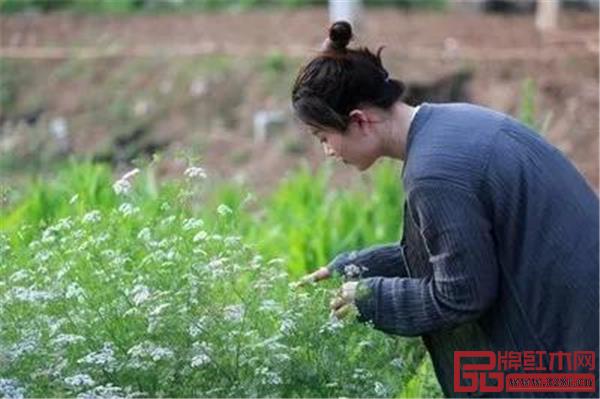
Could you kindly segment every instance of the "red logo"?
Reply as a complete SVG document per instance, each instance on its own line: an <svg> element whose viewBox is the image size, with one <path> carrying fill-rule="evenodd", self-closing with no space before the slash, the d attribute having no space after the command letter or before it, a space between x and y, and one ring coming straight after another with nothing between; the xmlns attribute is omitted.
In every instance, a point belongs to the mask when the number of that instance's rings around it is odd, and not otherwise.
<svg viewBox="0 0 600 399"><path fill-rule="evenodd" d="M595 352L591 351L559 352L533 351L454 351L454 389L455 393L477 392L595 392L596 386L595 376L591 371L595 370Z"/></svg>

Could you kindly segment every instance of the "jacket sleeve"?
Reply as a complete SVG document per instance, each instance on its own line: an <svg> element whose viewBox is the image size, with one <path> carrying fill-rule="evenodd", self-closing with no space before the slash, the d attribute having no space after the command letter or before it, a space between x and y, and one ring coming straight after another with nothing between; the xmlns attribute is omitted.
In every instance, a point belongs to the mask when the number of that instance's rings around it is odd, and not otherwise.
<svg viewBox="0 0 600 399"><path fill-rule="evenodd" d="M347 279L358 278L365 278L377 276L384 277L401 277L407 275L404 260L403 249L400 243L388 244L378 245L357 251L352 251L343 253L335 257L328 267L332 272L336 272L342 275Z"/></svg>
<svg viewBox="0 0 600 399"><path fill-rule="evenodd" d="M408 194L408 210L419 227L433 271L431 275L424 278L397 277L393 278L375 277L362 280L359 286L359 295L356 301L360 321L371 321L376 329L392 334L412 336L425 334L441 329L450 328L477 318L489 308L497 297L499 272L495 255L495 248L490 225L483 205L477 197L468 191L445 182L419 182Z"/></svg>

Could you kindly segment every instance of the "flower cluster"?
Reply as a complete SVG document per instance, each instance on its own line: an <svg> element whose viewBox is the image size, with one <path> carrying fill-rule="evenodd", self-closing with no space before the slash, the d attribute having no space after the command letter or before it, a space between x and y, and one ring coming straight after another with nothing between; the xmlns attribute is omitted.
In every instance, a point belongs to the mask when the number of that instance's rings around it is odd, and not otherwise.
<svg viewBox="0 0 600 399"><path fill-rule="evenodd" d="M204 169L200 167L196 167L192 166L190 167L189 167L184 171L184 175L189 178L197 178L206 179L207 175Z"/></svg>
<svg viewBox="0 0 600 399"><path fill-rule="evenodd" d="M140 170L136 168L126 173L118 180L113 184L113 189L117 195L126 195L130 193L132 188L132 181L134 177L138 174Z"/></svg>

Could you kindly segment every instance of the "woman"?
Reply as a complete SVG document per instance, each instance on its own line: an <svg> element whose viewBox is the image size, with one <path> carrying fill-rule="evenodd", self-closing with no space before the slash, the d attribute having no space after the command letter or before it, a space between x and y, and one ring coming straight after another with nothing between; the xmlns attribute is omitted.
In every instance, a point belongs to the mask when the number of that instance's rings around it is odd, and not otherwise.
<svg viewBox="0 0 600 399"><path fill-rule="evenodd" d="M320 53L300 71L293 88L292 99L295 113L321 142L326 153L364 172L380 157L389 157L403 161L402 179L406 196L403 239L400 244L383 245L339 255L328 265L305 277L301 284L325 279L336 271L344 275L361 271L360 280L346 282L330 307L340 317L355 307L360 321L370 321L377 330L404 336L422 336L433 362L439 382L446 396L466 395L458 388L470 385L478 392L477 381L454 380L454 352L468 350L535 352L539 354L539 369L551 367L550 352L590 351L598 357L598 297L599 198L567 158L535 132L509 116L470 104L428 104L413 108L401 101L405 85L389 76L381 61L381 48L375 55L365 48L347 49L353 34L347 22L334 23ZM598 388L593 393L543 392L517 392L514 396L598 396ZM489 396L512 396L503 389Z"/></svg>

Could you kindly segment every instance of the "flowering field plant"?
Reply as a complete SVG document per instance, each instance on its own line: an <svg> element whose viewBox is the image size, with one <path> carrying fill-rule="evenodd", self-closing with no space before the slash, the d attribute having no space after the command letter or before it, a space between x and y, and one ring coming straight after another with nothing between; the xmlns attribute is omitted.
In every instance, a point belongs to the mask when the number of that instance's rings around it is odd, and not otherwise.
<svg viewBox="0 0 600 399"><path fill-rule="evenodd" d="M223 204L205 210L207 217L189 214L189 184L207 177L203 169L188 169L181 183L144 196L134 190L135 171L125 175L113 185L117 200L109 206L82 210L43 227L26 224L0 235L0 395L7 397L38 396L49 397L217 397L280 396L322 397L337 396L396 397L411 380L424 349L387 336L351 319L343 322L329 317L328 303L340 284L339 280L294 290L286 259L264 257L235 230L242 210Z"/></svg>

